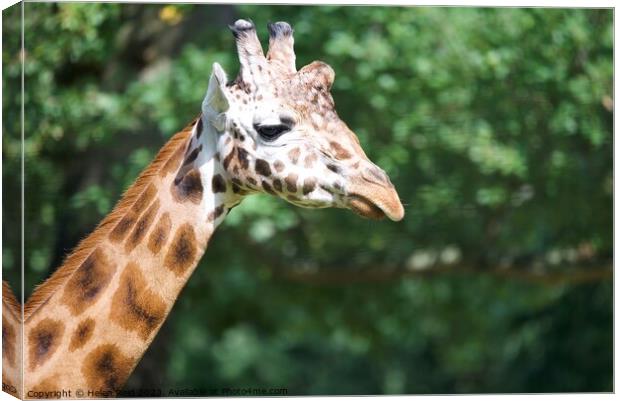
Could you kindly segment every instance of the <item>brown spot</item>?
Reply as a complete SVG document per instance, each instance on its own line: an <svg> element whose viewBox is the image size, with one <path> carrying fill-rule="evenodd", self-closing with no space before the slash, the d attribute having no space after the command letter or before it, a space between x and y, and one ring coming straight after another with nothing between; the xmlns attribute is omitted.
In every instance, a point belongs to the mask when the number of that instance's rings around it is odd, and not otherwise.
<svg viewBox="0 0 620 401"><path fill-rule="evenodd" d="M244 149L240 147L237 147L237 155L241 168L246 169L250 168L249 167L249 161L248 152Z"/></svg>
<svg viewBox="0 0 620 401"><path fill-rule="evenodd" d="M300 156L300 149L296 147L288 152L288 156L290 160L293 164L297 164L298 161Z"/></svg>
<svg viewBox="0 0 620 401"><path fill-rule="evenodd" d="M94 331L95 324L95 320L92 318L88 318L79 323L79 324L73 333L69 347L69 351L73 351L77 349L82 348L90 339Z"/></svg>
<svg viewBox="0 0 620 401"><path fill-rule="evenodd" d="M9 365L14 366L15 358L16 335L15 330L3 316L2 319L2 350L4 359Z"/></svg>
<svg viewBox="0 0 620 401"><path fill-rule="evenodd" d="M327 168L331 171L337 174L341 173L340 172L340 168L337 165L330 163L328 165L327 163Z"/></svg>
<svg viewBox="0 0 620 401"><path fill-rule="evenodd" d="M113 344L102 344L91 351L86 357L82 366L81 371L85 378L89 389L97 390L105 392L110 392L112 397L121 389L129 375L135 362L130 358L123 355L118 346Z"/></svg>
<svg viewBox="0 0 620 401"><path fill-rule="evenodd" d="M302 191L305 196L314 190L316 186L316 179L311 177L305 179L303 184Z"/></svg>
<svg viewBox="0 0 620 401"><path fill-rule="evenodd" d="M30 368L31 370L47 361L59 347L64 330L64 326L60 321L47 318L45 318L38 323L29 333L28 337L29 345Z"/></svg>
<svg viewBox="0 0 620 401"><path fill-rule="evenodd" d="M270 194L275 195L277 195L276 194L270 185L267 181L262 181L262 186L265 191Z"/></svg>
<svg viewBox="0 0 620 401"><path fill-rule="evenodd" d="M225 170L228 170L228 166L229 166L235 153L235 149L233 148L229 154L224 158L223 162L223 166Z"/></svg>
<svg viewBox="0 0 620 401"><path fill-rule="evenodd" d="M244 195L248 193L246 190L244 190L243 186L240 180L235 178L233 178L232 181L232 189L235 194L239 194Z"/></svg>
<svg viewBox="0 0 620 401"><path fill-rule="evenodd" d="M195 161L202 148L202 146L201 144L198 148L194 148L191 152L185 159L183 163L185 165L187 165Z"/></svg>
<svg viewBox="0 0 620 401"><path fill-rule="evenodd" d="M226 192L226 182L223 177L219 174L215 174L212 179L212 192L215 193Z"/></svg>
<svg viewBox="0 0 620 401"><path fill-rule="evenodd" d="M263 176L268 177L271 175L271 170L269 166L269 163L262 159L257 159L255 162L255 171L259 174Z"/></svg>
<svg viewBox="0 0 620 401"><path fill-rule="evenodd" d="M171 229L171 222L168 211L160 217L159 221L151 234L149 238L148 247L153 254L157 254L161 249L166 242L168 236Z"/></svg>
<svg viewBox="0 0 620 401"><path fill-rule="evenodd" d="M224 210L224 206L223 205L219 205L211 212L210 213L207 218L208 222L212 222L214 221L223 214Z"/></svg>
<svg viewBox="0 0 620 401"><path fill-rule="evenodd" d="M62 302L71 310L74 315L80 314L87 308L96 302L104 290L110 282L117 266L107 258L103 251L99 248L95 248L92 252L76 270L71 276L66 285L62 297Z"/></svg>
<svg viewBox="0 0 620 401"><path fill-rule="evenodd" d="M197 253L195 233L192 227L189 223L185 223L177 229L171 245L165 257L164 264L167 268L173 271L177 276L181 276L194 262L195 257Z"/></svg>
<svg viewBox="0 0 620 401"><path fill-rule="evenodd" d="M159 208L160 201L156 199L146 212L142 216L138 221L135 226L132 232L128 238L125 244L125 251L129 253L140 243L145 236L154 220Z"/></svg>
<svg viewBox="0 0 620 401"><path fill-rule="evenodd" d="M257 182L253 177L247 177L247 179L248 183L254 186L256 186Z"/></svg>
<svg viewBox="0 0 620 401"><path fill-rule="evenodd" d="M282 187L282 183L279 179L275 179L273 182L273 188L278 192L282 192L283 186Z"/></svg>
<svg viewBox="0 0 620 401"><path fill-rule="evenodd" d="M161 297L153 291L149 290L146 282L136 263L129 262L125 268L119 282L119 288L115 293L112 300L112 305L109 318L117 323L122 327L128 330L136 332L143 340L147 340L151 334L160 324L164 320L166 309L166 305Z"/></svg>
<svg viewBox="0 0 620 401"><path fill-rule="evenodd" d="M132 208L133 211L140 213L149 205L157 193L157 190L153 184L149 184L147 188L141 194L133 205Z"/></svg>
<svg viewBox="0 0 620 401"><path fill-rule="evenodd" d="M285 182L287 190L290 192L296 192L297 190L297 182L298 178L297 174L291 173L285 178Z"/></svg>
<svg viewBox="0 0 620 401"><path fill-rule="evenodd" d="M340 160L345 159L351 158L351 154L338 143L333 141L330 144L331 149L334 154L335 158Z"/></svg>
<svg viewBox="0 0 620 401"><path fill-rule="evenodd" d="M317 159L317 158L316 154L312 153L309 153L305 158L304 162L304 166L307 168L312 168L314 163Z"/></svg>
<svg viewBox="0 0 620 401"><path fill-rule="evenodd" d="M163 177L168 174L174 172L178 169L183 157L184 151L184 146L179 146L174 152L170 158L165 162L160 172L160 176Z"/></svg>
<svg viewBox="0 0 620 401"><path fill-rule="evenodd" d="M120 220L111 232L110 231L109 238L114 242L119 242L124 239L124 238L137 220L142 212L150 203L157 193L157 190L153 184L149 184L124 216Z"/></svg>
<svg viewBox="0 0 620 401"><path fill-rule="evenodd" d="M109 234L110 239L114 242L118 242L122 240L133 225L136 221L137 217L136 213L129 211L126 215L122 217L113 230Z"/></svg>
<svg viewBox="0 0 620 401"><path fill-rule="evenodd" d="M284 170L285 166L283 162L279 160L276 160L273 165L274 169L278 172L282 172Z"/></svg>
<svg viewBox="0 0 620 401"><path fill-rule="evenodd" d="M199 204L202 199L203 189L202 182L200 176L200 174L197 169L193 168L176 184L173 182L171 191L176 201L183 202L189 200L195 204Z"/></svg>

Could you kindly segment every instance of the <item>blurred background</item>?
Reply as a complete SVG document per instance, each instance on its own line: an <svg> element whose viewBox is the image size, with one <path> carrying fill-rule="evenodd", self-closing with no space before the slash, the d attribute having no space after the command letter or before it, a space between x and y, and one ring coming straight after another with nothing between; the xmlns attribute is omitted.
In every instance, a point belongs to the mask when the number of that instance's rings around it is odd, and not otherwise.
<svg viewBox="0 0 620 401"><path fill-rule="evenodd" d="M238 71L233 39L226 25L241 17L253 19L266 46L266 22L284 20L294 25L298 67L320 58L337 71L333 93L340 116L357 133L369 157L388 172L407 208L402 223L366 221L344 210L304 210L264 195L251 197L231 213L215 235L206 254L151 347L129 381L127 389L253 387L286 388L289 395L340 394L612 391L612 65L613 16L611 10L565 9L184 5L25 3L25 192L25 297L62 262L63 256L93 229L169 137L199 113L213 61L219 61L232 78ZM3 274L15 287L19 288L20 248L20 9L16 7L3 11Z"/></svg>

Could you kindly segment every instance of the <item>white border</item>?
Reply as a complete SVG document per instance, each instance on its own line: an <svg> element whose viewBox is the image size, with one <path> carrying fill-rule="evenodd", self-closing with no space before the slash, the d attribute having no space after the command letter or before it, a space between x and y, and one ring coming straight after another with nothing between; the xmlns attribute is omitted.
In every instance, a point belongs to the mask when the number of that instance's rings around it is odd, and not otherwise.
<svg viewBox="0 0 620 401"><path fill-rule="evenodd" d="M148 1L123 1L129 3L189 3L220 4L224 3L243 4L314 4L319 5L332 4L355 5L395 5L418 6L497 7L551 7L574 8L614 8L614 103L619 96L615 78L617 71L615 61L615 44L618 38L618 32L615 25L615 2L599 0L583 1L556 1L552 0L524 1L506 1L502 2L486 0L467 1L463 0L439 1L435 0L417 1L389 1L385 2L360 0L352 1L341 1L317 0L310 2L276 0L264 1L251 0L239 1L201 1L152 0ZM502 395L495 394L481 395L466 395L398 396L373 396L373 399L382 400L407 399L412 398L419 400L439 400L457 396L459 400L481 400L498 399L507 401L528 399L563 400L570 399L599 401L617 398L612 394L571 394L554 394ZM614 273L614 333L618 333L620 328L616 315L616 294L619 288L618 278ZM286 397L292 399L303 399L310 398L318 400L336 399L346 401L362 398L363 397L329 397L315 396L313 397ZM620 382L616 373L618 354L614 335L614 390L618 388ZM615 234L615 229L617 217L615 213L619 200L614 195L614 250L620 249L620 241ZM244 397L237 399L251 401L260 401L278 399L277 397ZM15 0L0 0L0 6L3 10L17 3ZM614 156L618 153L619 144L615 139L616 125L615 112L614 115ZM0 400L16 400L4 392L0 392ZM616 166L614 157L614 190L616 182ZM84 2L102 2L94 0L68 0ZM227 397L225 398L209 398L214 399L230 400L238 398ZM186 400L189 398L165 398L175 400ZM159 399L140 398L140 400L157 400ZM2 120L2 114L0 109L0 127ZM0 64L0 76L3 70ZM0 175L0 193L2 180ZM3 236L0 231L0 243ZM3 24L0 20L0 31ZM3 98L0 93L0 103ZM616 266L614 257L614 271Z"/></svg>

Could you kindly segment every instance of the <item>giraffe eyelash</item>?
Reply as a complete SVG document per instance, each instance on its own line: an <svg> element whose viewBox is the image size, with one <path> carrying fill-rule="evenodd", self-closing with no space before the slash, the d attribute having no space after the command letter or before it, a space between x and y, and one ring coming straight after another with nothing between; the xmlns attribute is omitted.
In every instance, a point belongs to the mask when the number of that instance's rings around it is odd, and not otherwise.
<svg viewBox="0 0 620 401"><path fill-rule="evenodd" d="M255 124L254 127L257 132L262 139L268 141L274 141L283 134L291 130L290 126L284 124L268 125L259 125Z"/></svg>

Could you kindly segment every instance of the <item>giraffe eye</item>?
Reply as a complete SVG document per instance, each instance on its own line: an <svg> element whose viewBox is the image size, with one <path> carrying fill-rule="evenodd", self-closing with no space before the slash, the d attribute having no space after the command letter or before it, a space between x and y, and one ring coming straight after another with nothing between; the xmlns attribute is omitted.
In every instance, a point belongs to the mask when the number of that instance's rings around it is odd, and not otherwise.
<svg viewBox="0 0 620 401"><path fill-rule="evenodd" d="M276 139L284 133L290 130L290 126L283 124L276 125L266 125L262 126L258 125L255 125L255 128L261 138L268 141L272 141Z"/></svg>

